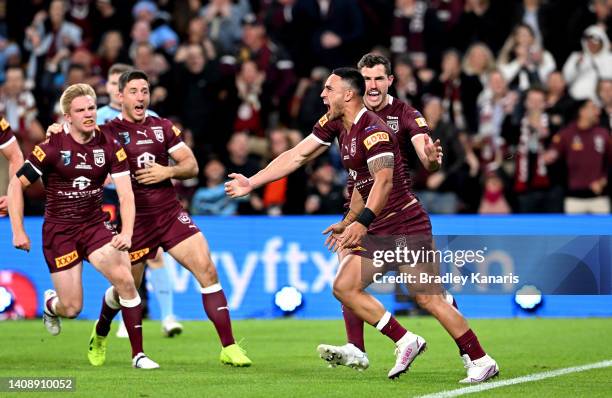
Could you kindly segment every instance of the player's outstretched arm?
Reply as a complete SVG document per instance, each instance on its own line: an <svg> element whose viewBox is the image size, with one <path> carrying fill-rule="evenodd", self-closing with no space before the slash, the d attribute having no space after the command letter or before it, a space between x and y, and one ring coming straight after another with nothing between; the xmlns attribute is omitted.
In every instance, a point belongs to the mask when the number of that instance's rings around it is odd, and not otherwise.
<svg viewBox="0 0 612 398"><path fill-rule="evenodd" d="M129 174L118 176L114 176L113 181L115 185L120 205L121 222L122 224L121 233L114 236L111 242L112 246L119 250L128 250L131 246L131 241L133 232L135 215L135 205L130 176Z"/></svg>
<svg viewBox="0 0 612 398"><path fill-rule="evenodd" d="M34 176L26 177L25 173L31 174L31 172L25 170L29 164L25 164L22 168L18 170L16 175L11 178L8 189L8 207L13 237L13 246L18 249L24 250L29 252L31 245L30 240L25 230L23 222L24 216L24 197L23 192L31 183L29 178L31 178L35 181Z"/></svg>
<svg viewBox="0 0 612 398"><path fill-rule="evenodd" d="M434 142L432 142L428 134L418 134L411 139L412 143L421 162L426 169L431 172L439 170L442 163L443 151L439 138Z"/></svg>
<svg viewBox="0 0 612 398"><path fill-rule="evenodd" d="M0 151L8 161L9 165L9 180L15 175L17 171L23 164L23 155L16 140L12 140L14 141L4 148L0 149ZM2 196L0 199L0 217L6 215L8 210L8 200L6 196Z"/></svg>
<svg viewBox="0 0 612 398"><path fill-rule="evenodd" d="M258 188L268 183L275 181L288 175L311 160L317 157L327 149L327 146L314 139L312 134L305 138L293 148L286 151L273 160L263 169L251 177L247 178L240 174L233 173L228 176L232 179L225 184L225 190L228 196L233 197L239 197L247 195L253 190Z"/></svg>

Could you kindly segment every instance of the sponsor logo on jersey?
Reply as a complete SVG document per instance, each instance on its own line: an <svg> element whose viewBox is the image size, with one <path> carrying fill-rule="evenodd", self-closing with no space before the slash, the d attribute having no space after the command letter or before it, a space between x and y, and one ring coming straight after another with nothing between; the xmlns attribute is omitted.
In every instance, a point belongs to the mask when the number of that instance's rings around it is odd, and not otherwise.
<svg viewBox="0 0 612 398"><path fill-rule="evenodd" d="M45 152L37 145L36 145L33 150L32 154L38 159L38 161L42 162L46 156Z"/></svg>
<svg viewBox="0 0 612 398"><path fill-rule="evenodd" d="M357 171L350 169L349 170L349 176L354 180L358 179L357 178Z"/></svg>
<svg viewBox="0 0 612 398"><path fill-rule="evenodd" d="M154 140L148 139L144 140L138 140L136 143L136 145L146 145L155 143L152 141Z"/></svg>
<svg viewBox="0 0 612 398"><path fill-rule="evenodd" d="M594 139L594 144L595 150L599 153L604 153L605 149L605 145L604 138L601 136L595 136Z"/></svg>
<svg viewBox="0 0 612 398"><path fill-rule="evenodd" d="M57 268L61 268L67 266L78 258L78 254L76 250L73 251L65 255L55 258L55 263Z"/></svg>
<svg viewBox="0 0 612 398"><path fill-rule="evenodd" d="M105 154L103 149L94 149L93 152L94 160L94 164L99 167L102 167L105 163Z"/></svg>
<svg viewBox="0 0 612 398"><path fill-rule="evenodd" d="M189 216L186 212L182 212L178 217L178 219L181 223L186 224L190 224L191 222L191 220Z"/></svg>
<svg viewBox="0 0 612 398"><path fill-rule="evenodd" d="M79 176L73 180L72 186L73 188L77 188L82 191L83 190L90 186L91 180L83 176Z"/></svg>
<svg viewBox="0 0 612 398"><path fill-rule="evenodd" d="M424 117L418 117L420 118L416 118L415 121L419 127L426 127L428 126L426 121Z"/></svg>
<svg viewBox="0 0 612 398"><path fill-rule="evenodd" d="M582 151L583 147L583 144L579 136L575 135L573 138L571 146L571 149L574 151Z"/></svg>
<svg viewBox="0 0 612 398"><path fill-rule="evenodd" d="M181 134L181 130L180 129L173 125L172 124L172 129L176 136L179 136Z"/></svg>
<svg viewBox="0 0 612 398"><path fill-rule="evenodd" d="M121 138L122 138L125 145L127 145L131 142L131 138L129 132L125 131L126 132L120 132L118 133Z"/></svg>
<svg viewBox="0 0 612 398"><path fill-rule="evenodd" d="M10 126L10 125L4 117L0 120L0 128L3 130L1 131L6 131Z"/></svg>
<svg viewBox="0 0 612 398"><path fill-rule="evenodd" d="M147 137L146 129L145 131L143 131L137 130L137 134L143 135L143 136Z"/></svg>
<svg viewBox="0 0 612 398"><path fill-rule="evenodd" d="M357 145L356 144L356 137L353 137L351 141L350 151L350 155L351 157L355 156L356 152Z"/></svg>
<svg viewBox="0 0 612 398"><path fill-rule="evenodd" d="M387 142L389 141L389 137L388 133L384 132L376 132L367 137L363 142L367 149L371 149L374 145L380 142Z"/></svg>
<svg viewBox="0 0 612 398"><path fill-rule="evenodd" d="M369 126L367 126L364 130L365 133L368 133L379 128L377 127L379 126L373 125Z"/></svg>
<svg viewBox="0 0 612 398"><path fill-rule="evenodd" d="M62 161L64 166L68 166L71 162L71 151L67 150L64 150L60 151Z"/></svg>
<svg viewBox="0 0 612 398"><path fill-rule="evenodd" d="M159 126L153 126L152 129L158 142L163 143L164 139L163 127Z"/></svg>
<svg viewBox="0 0 612 398"><path fill-rule="evenodd" d="M92 166L88 164L87 163L86 157L87 153L77 153L77 158L78 156L81 160L81 162L74 167L77 169L84 169L91 170L92 168Z"/></svg>
<svg viewBox="0 0 612 398"><path fill-rule="evenodd" d="M122 148L116 152L116 156L117 160L121 162L127 158L127 156L123 148Z"/></svg>
<svg viewBox="0 0 612 398"><path fill-rule="evenodd" d="M147 152L143 153L137 157L137 164L138 168L144 168L149 163L154 163L155 161L155 157L154 155Z"/></svg>
<svg viewBox="0 0 612 398"><path fill-rule="evenodd" d="M129 253L131 263L138 260L145 256L145 255L149 253L150 249L148 248L149 247L142 249L132 252Z"/></svg>
<svg viewBox="0 0 612 398"><path fill-rule="evenodd" d="M325 114L320 118L318 122L321 128L322 127L329 121L327 114Z"/></svg>

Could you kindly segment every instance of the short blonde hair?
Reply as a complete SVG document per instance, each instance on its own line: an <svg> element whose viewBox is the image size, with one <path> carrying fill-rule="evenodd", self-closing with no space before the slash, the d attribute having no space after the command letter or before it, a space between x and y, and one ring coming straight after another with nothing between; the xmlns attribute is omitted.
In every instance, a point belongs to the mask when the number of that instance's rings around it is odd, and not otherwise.
<svg viewBox="0 0 612 398"><path fill-rule="evenodd" d="M68 114L70 110L70 106L73 100L78 97L83 96L91 96L95 103L96 99L96 95L94 89L90 85L82 83L78 83L70 86L64 91L60 99L60 103L61 109L64 114Z"/></svg>

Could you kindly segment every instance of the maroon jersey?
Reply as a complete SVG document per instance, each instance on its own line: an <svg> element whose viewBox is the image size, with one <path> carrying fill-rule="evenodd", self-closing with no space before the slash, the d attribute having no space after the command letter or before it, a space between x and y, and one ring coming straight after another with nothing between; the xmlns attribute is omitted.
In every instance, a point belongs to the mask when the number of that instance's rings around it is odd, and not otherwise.
<svg viewBox="0 0 612 398"><path fill-rule="evenodd" d="M570 191L590 191L589 185L593 182L607 176L609 168L612 162L612 140L608 131L604 128L597 126L587 130L580 130L575 122L567 127L556 134L553 138L553 148L559 152L560 156L564 159L567 166L568 182L568 187Z"/></svg>
<svg viewBox="0 0 612 398"><path fill-rule="evenodd" d="M349 174L349 178L366 202L374 182L368 168L368 163L383 156L393 156L394 160L393 186L387 203L370 227L371 231L377 231L377 225L382 223L385 217L392 213L401 211L414 197L409 188L399 147L398 139L388 126L373 112L369 111L364 107L357 115L350 131L343 130L338 134L324 134L322 129L314 129L313 134L321 143L330 144L336 136L339 142L342 161ZM325 116L318 123L322 128L328 123Z"/></svg>
<svg viewBox="0 0 612 398"><path fill-rule="evenodd" d="M403 166L405 170L406 181L410 190L412 185L409 169L409 155L415 151L410 151L411 139L419 134L430 134L430 130L425 119L420 112L411 106L389 95L387 97L387 105L382 109L375 112L387 125L396 136L403 161ZM329 122L324 115L315 125L313 129L315 137L337 136L343 129L342 121L338 119ZM353 183L349 178L348 183L349 200L352 193ZM344 206L348 208L349 204L348 201Z"/></svg>
<svg viewBox="0 0 612 398"><path fill-rule="evenodd" d="M119 116L106 124L102 125L101 129L110 133L119 140L127 154L132 176L132 183L135 199L135 205L138 213L155 213L174 206L178 203L176 192L170 180L165 180L156 184L148 185L141 184L136 181L134 172L144 167L147 162L154 162L164 166L168 166L171 153L182 146L181 131L167 119L151 116L147 116L142 123L138 124L127 121Z"/></svg>
<svg viewBox="0 0 612 398"><path fill-rule="evenodd" d="M108 214L101 209L102 201L102 187L109 172L113 178L129 174L129 166L126 160L125 152L119 143L111 136L100 131L95 131L93 139L85 144L80 144L67 132L52 135L48 140L43 143L36 145L26 161L32 165L38 174L42 177L46 193L45 221L60 224L87 224L108 219Z"/></svg>
<svg viewBox="0 0 612 398"><path fill-rule="evenodd" d="M0 149L4 149L9 145L16 140L9 123L7 121L3 116L0 120Z"/></svg>

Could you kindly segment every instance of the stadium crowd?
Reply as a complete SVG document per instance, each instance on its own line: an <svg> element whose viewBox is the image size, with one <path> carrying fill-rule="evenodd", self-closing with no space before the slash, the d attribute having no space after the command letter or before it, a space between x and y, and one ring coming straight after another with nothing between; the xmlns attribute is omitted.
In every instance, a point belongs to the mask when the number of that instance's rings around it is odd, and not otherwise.
<svg viewBox="0 0 612 398"><path fill-rule="evenodd" d="M355 65L366 52L380 53L392 60L395 82L389 93L423 112L434 138L442 141L445 154L442 170L429 174L414 157L414 189L430 213L610 213L609 179L612 162L612 55L609 48L612 29L612 1L608 0L227 0L29 0L17 1L0 0L0 112L12 127L25 154L44 138L46 126L63 118L57 101L65 87L82 81L95 87L100 107L109 103L109 69L116 63L129 64L148 73L151 84L151 109L182 127L186 143L192 148L200 165L200 178L177 182L183 205L194 214L334 214L343 212L345 174L341 165L337 148L297 173L268 185L241 201L226 197L223 185L228 173L254 174L267 162L301 140L326 111L319 95L332 68ZM27 214L42 214L42 188L28 191ZM0 193L5 193L8 173L6 161L0 157Z"/></svg>

